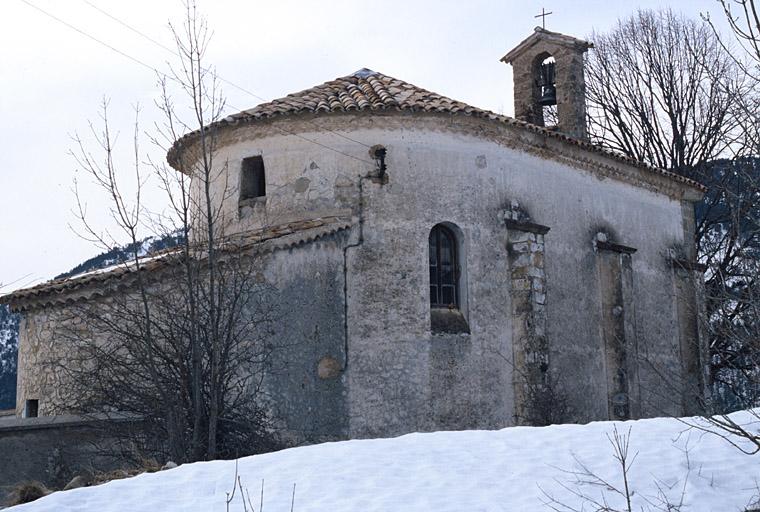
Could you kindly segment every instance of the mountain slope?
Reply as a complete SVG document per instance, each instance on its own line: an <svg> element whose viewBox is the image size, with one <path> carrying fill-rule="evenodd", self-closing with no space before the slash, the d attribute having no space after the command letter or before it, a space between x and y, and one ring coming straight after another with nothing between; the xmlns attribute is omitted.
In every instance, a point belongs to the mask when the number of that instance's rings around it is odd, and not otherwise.
<svg viewBox="0 0 760 512"><path fill-rule="evenodd" d="M16 377L18 333L20 317L19 315L11 313L9 308L5 305L0 305L0 410L5 409L10 409L15 407L16 392Z"/></svg>
<svg viewBox="0 0 760 512"><path fill-rule="evenodd" d="M14 408L16 399L17 350L20 315L11 313L7 305L0 304L0 410ZM129 244L100 254L87 260L65 273L58 275L55 279L65 278L94 270L108 267L125 261L130 258L135 248L135 244ZM140 255L145 255L176 246L180 243L181 237L175 233L160 237L149 237L136 244Z"/></svg>
<svg viewBox="0 0 760 512"><path fill-rule="evenodd" d="M140 256L145 256L166 249L177 246L181 241L182 237L178 234L169 234L161 237L152 236L134 244L129 244L109 250L91 258L78 265L69 271L56 276L55 279L67 278L93 270L104 268L121 263L131 259L136 247Z"/></svg>

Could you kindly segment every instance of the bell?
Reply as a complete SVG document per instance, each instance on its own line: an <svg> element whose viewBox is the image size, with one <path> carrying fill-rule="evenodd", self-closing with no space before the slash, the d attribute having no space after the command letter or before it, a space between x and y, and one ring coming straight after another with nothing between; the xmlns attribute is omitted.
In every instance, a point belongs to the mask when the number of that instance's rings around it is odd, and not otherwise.
<svg viewBox="0 0 760 512"><path fill-rule="evenodd" d="M555 66L554 62L546 62L541 64L540 73L541 96L538 102L541 106L547 106L556 105L556 92L554 76L555 74Z"/></svg>
<svg viewBox="0 0 760 512"><path fill-rule="evenodd" d="M542 87L542 94L538 102L542 106L551 106L557 104L556 97L556 89L554 84L549 84Z"/></svg>

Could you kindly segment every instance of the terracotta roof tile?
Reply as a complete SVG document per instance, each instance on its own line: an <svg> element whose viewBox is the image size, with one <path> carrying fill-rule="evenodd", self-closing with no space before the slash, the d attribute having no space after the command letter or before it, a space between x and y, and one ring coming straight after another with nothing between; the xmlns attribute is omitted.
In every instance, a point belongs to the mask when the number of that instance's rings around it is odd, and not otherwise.
<svg viewBox="0 0 760 512"><path fill-rule="evenodd" d="M426 90L405 82L365 68L351 75L333 80L309 89L269 102L230 116L224 120L228 123L244 120L263 119L285 114L314 113L328 109L332 112L362 110L382 110L391 108L401 110L445 111L454 112L467 109L478 110L466 104Z"/></svg>
<svg viewBox="0 0 760 512"><path fill-rule="evenodd" d="M219 127L245 122L251 122L289 115L362 111L375 112L395 110L400 111L418 111L457 114L486 119L515 126L567 142L589 151L605 155L619 161L658 173L676 181L704 190L703 186L695 181L677 174L654 167L565 134L506 116L493 113L421 88L414 85L369 69L364 68L354 73L316 86L229 116L214 124ZM167 157L170 163L175 162L176 154L183 142L191 140L197 131L184 136L175 142Z"/></svg>
<svg viewBox="0 0 760 512"><path fill-rule="evenodd" d="M135 264L120 264L110 267L91 271L66 278L53 280L34 286L16 291L0 297L0 304L9 304L14 311L20 311L34 305L47 306L72 300L72 293L82 291L85 297L101 296L109 292L109 288L105 285L113 283L130 283L130 278L135 276ZM221 247L226 251L251 251L255 253L267 252L295 247L351 227L352 223L350 219L338 216L304 220L241 233L227 239ZM178 261L182 251L178 249L169 249L142 259L140 266L140 272L150 272L162 269Z"/></svg>

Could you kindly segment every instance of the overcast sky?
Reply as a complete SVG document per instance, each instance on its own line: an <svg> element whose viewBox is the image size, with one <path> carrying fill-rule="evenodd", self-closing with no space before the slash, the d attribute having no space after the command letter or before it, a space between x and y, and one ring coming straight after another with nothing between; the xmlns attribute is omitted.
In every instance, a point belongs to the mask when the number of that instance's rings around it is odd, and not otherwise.
<svg viewBox="0 0 760 512"><path fill-rule="evenodd" d="M88 120L97 121L101 98L109 97L112 126L120 131L119 149L128 155L133 105L142 104L142 123L146 128L154 118L155 73L38 11L32 4L128 55L164 71L172 55L105 15L100 9L167 46L173 45L166 23L182 18L181 0L3 0L0 22L0 134L0 280L2 293L52 278L102 250L74 234L72 183L78 166L68 152L73 149L72 134L88 135ZM198 0L214 32L208 62L215 65L220 76L270 100L367 67L476 106L512 115L511 69L498 59L533 31L542 7L554 13L547 18L547 29L585 38L595 31L604 31L637 8L671 7L695 18L708 11L722 21L716 0L467 0L382 0L378 1L284 0ZM225 91L231 110L251 108L262 100L226 86ZM105 201L93 194L87 194L88 211L102 227L108 227ZM154 192L149 198L154 208L161 208L160 194ZM126 156L118 162L125 171L129 170Z"/></svg>

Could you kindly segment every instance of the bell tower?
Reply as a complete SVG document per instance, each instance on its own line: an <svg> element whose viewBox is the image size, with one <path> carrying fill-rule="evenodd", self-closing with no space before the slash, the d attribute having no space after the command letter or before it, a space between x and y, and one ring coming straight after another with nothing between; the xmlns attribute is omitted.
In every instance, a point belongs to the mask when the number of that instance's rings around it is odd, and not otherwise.
<svg viewBox="0 0 760 512"><path fill-rule="evenodd" d="M587 140L583 54L594 45L586 41L536 27L534 33L520 43L500 60L513 66L515 117L536 125L554 129L581 140Z"/></svg>

